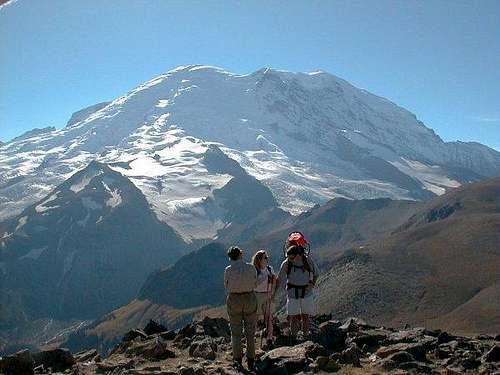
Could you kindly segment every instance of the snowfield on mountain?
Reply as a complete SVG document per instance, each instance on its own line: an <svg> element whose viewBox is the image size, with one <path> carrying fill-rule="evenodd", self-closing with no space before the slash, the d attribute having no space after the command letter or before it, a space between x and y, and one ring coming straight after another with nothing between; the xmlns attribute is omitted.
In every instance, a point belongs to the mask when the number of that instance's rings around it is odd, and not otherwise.
<svg viewBox="0 0 500 375"><path fill-rule="evenodd" d="M441 194L464 183L500 174L500 153L478 143L444 142L411 113L387 100L355 87L343 80L325 72L295 73L266 68L244 75L231 73L215 67L193 65L176 68L147 82L112 102L100 103L75 113L63 129L35 129L0 146L0 220L14 217L27 207L43 198L57 186L94 160L107 164L114 170L129 178L143 193L159 219L171 226L188 242L198 238L213 238L218 230L229 224L222 215L208 209L205 201L231 180L232 175L211 171L203 162L203 155L214 145L240 164L243 169L270 189L280 207L295 214L335 197L358 199L386 197L394 199L422 199ZM115 191L108 204L111 208L119 204L120 191ZM37 207L43 215L45 205Z"/></svg>

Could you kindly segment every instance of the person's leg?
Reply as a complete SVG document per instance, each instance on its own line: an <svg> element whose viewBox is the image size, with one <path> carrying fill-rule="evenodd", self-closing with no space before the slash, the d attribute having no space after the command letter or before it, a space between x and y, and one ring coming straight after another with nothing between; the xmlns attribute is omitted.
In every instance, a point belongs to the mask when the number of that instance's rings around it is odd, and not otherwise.
<svg viewBox="0 0 500 375"><path fill-rule="evenodd" d="M305 335L309 333L310 322L309 321L309 315L305 314L301 314L302 325L302 329L304 334Z"/></svg>
<svg viewBox="0 0 500 375"><path fill-rule="evenodd" d="M243 352L241 342L242 333L243 327L242 323L243 317L243 312L240 299L242 297L235 295L229 295L227 301L227 307L229 319L231 334L232 351L234 360L240 363L243 356Z"/></svg>
<svg viewBox="0 0 500 375"><path fill-rule="evenodd" d="M316 315L315 309L315 305L313 295L311 295L301 300L301 310L302 326L304 334L308 334L310 329L310 316L312 316Z"/></svg>
<svg viewBox="0 0 500 375"><path fill-rule="evenodd" d="M291 332L291 336L295 337L300 329L300 315L293 315L292 317L291 315L290 326Z"/></svg>
<svg viewBox="0 0 500 375"><path fill-rule="evenodd" d="M263 293L256 293L257 301L257 320L259 327L261 327L261 323L262 321L262 326L265 327L265 294Z"/></svg>
<svg viewBox="0 0 500 375"><path fill-rule="evenodd" d="M245 296L245 301L243 314L247 347L247 352L246 354L249 368L253 368L254 361L255 355L255 336L257 313L257 299L254 293Z"/></svg>
<svg viewBox="0 0 500 375"><path fill-rule="evenodd" d="M294 337L296 336L299 329L300 319L300 299L290 298L291 297L287 298L287 312L289 319L290 326L291 336Z"/></svg>

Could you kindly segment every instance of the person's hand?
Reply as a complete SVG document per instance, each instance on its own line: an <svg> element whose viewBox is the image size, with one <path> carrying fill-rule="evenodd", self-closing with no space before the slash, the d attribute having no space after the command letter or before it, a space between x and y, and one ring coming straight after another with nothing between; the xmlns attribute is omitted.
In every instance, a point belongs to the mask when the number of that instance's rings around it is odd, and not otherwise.
<svg viewBox="0 0 500 375"><path fill-rule="evenodd" d="M313 288L314 288L314 284L313 284L310 282L306 288L305 292L307 293L312 292Z"/></svg>

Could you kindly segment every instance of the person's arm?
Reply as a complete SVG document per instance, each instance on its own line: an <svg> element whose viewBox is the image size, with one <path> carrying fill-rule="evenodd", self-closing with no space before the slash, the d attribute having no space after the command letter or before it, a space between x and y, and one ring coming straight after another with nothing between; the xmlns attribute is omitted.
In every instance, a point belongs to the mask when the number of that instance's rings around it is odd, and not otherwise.
<svg viewBox="0 0 500 375"><path fill-rule="evenodd" d="M285 281L287 277L286 274L286 266L287 262L286 261L282 263L280 270L276 279L274 292L273 293L273 299L274 297L281 286L281 285L284 279Z"/></svg>
<svg viewBox="0 0 500 375"><path fill-rule="evenodd" d="M228 268L226 268L224 272L224 287L227 293L228 291Z"/></svg>
<svg viewBox="0 0 500 375"><path fill-rule="evenodd" d="M313 280L308 283L312 286L310 287L313 288L315 286L319 276L319 271L314 261L310 258L308 260L311 266L312 270L313 278L311 279Z"/></svg>
<svg viewBox="0 0 500 375"><path fill-rule="evenodd" d="M253 286L252 290L255 290L257 286L258 282L258 277L256 268L252 265L253 273Z"/></svg>

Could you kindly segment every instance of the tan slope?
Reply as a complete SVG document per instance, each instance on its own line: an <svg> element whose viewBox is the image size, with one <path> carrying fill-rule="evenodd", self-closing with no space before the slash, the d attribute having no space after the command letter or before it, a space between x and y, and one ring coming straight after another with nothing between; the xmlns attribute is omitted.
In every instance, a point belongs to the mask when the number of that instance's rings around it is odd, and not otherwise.
<svg viewBox="0 0 500 375"><path fill-rule="evenodd" d="M490 287L500 280L500 178L485 182L466 186L429 202L425 208L421 209L395 234L338 258L331 271L322 281L320 287L320 306L322 311L332 311L339 315L357 315L379 323L395 325L404 324L422 324L435 327L446 318L446 328L454 331L465 332L463 327L470 327L467 333L487 333L498 329L496 321L500 316L497 310L487 308L492 303L485 297L476 299L467 309L489 310L493 314L487 318L480 314L451 313L469 301L482 290ZM456 207L453 211L442 207Z"/></svg>

